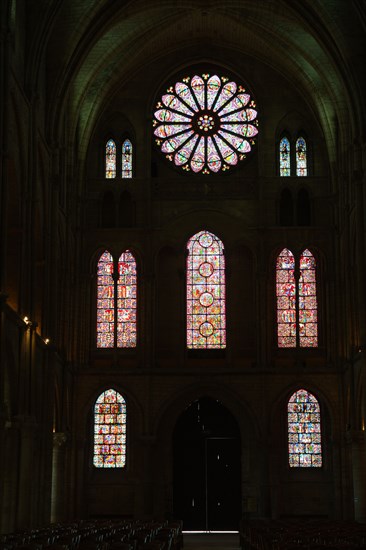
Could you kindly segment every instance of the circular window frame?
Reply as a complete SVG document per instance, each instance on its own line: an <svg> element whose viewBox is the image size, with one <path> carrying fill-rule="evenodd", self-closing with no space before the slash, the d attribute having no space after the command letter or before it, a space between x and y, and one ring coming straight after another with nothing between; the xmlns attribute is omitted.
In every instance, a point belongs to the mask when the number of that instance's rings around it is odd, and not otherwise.
<svg viewBox="0 0 366 550"><path fill-rule="evenodd" d="M225 71L213 69L210 73L192 69L189 76L174 79L174 83L158 94L159 99L156 103L153 115L153 133L157 151L180 173L199 175L222 175L238 168L243 160L253 155L259 126L256 102L242 84L236 83L241 80L232 76L218 76ZM242 117L237 119L236 115ZM188 97L184 96L185 91Z"/></svg>

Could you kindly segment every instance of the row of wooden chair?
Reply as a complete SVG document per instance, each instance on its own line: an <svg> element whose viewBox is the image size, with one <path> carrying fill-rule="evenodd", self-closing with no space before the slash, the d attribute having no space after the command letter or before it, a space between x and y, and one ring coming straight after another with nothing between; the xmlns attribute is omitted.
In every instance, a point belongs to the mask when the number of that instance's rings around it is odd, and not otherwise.
<svg viewBox="0 0 366 550"><path fill-rule="evenodd" d="M309 520L302 518L287 520L242 520L239 531L241 550L358 550L366 547L366 525L351 521L321 520Z"/></svg>
<svg viewBox="0 0 366 550"><path fill-rule="evenodd" d="M86 520L67 523L52 524L38 529L0 535L0 550L180 550L183 545L182 521L152 521L104 519L102 520Z"/></svg>

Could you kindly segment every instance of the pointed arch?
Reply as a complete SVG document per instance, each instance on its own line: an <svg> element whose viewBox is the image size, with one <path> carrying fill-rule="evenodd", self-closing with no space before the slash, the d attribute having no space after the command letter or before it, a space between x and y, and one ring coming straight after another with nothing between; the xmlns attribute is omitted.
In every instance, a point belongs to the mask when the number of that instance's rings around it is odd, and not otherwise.
<svg viewBox="0 0 366 550"><path fill-rule="evenodd" d="M317 315L316 262L314 257L310 251L307 249L302 252L300 259L300 272L298 288L299 290L299 339L300 347L318 347L318 324Z"/></svg>
<svg viewBox="0 0 366 550"><path fill-rule="evenodd" d="M109 139L106 144L105 151L105 177L108 179L112 179L116 177L116 145L114 139Z"/></svg>
<svg viewBox="0 0 366 550"><path fill-rule="evenodd" d="M115 322L114 299L115 297L113 273L114 275L114 264L112 255L108 251L104 251L100 257L97 267L97 348L114 348L114 330Z"/></svg>
<svg viewBox="0 0 366 550"><path fill-rule="evenodd" d="M281 138L279 146L279 170L280 176L291 176L291 156L290 158L291 151L290 142L288 138L285 136Z"/></svg>
<svg viewBox="0 0 366 550"><path fill-rule="evenodd" d="M297 204L296 208L297 214L297 226L311 226L311 206L309 194L306 189L303 188L299 190L297 198Z"/></svg>
<svg viewBox="0 0 366 550"><path fill-rule="evenodd" d="M186 278L187 310L187 347L191 349L213 349L226 347L226 324L225 303L226 299L225 278L225 261L223 244L219 238L207 230L203 230L191 237L186 245L188 250Z"/></svg>
<svg viewBox="0 0 366 550"><path fill-rule="evenodd" d="M137 337L137 278L136 261L134 256L128 249L120 255L118 262L117 300L117 348L132 348L136 347Z"/></svg>
<svg viewBox="0 0 366 550"><path fill-rule="evenodd" d="M308 176L307 157L307 146L306 141L304 137L301 136L297 138L296 143L295 152L296 150L296 176Z"/></svg>
<svg viewBox="0 0 366 550"><path fill-rule="evenodd" d="M131 141L128 139L124 139L122 146L122 178L132 178L133 172L132 162L133 160L133 150Z"/></svg>
<svg viewBox="0 0 366 550"><path fill-rule="evenodd" d="M290 227L288 226L293 226L294 222L294 210L293 199L291 191L287 187L281 191L280 200L280 225Z"/></svg>
<svg viewBox="0 0 366 550"><path fill-rule="evenodd" d="M115 226L115 199L113 194L111 191L107 191L103 196L102 200L101 209L101 228L110 228Z"/></svg>
<svg viewBox="0 0 366 550"><path fill-rule="evenodd" d="M302 388L292 394L287 404L288 430L288 458L290 467L322 467L321 420L320 407L318 401L314 395Z"/></svg>
<svg viewBox="0 0 366 550"><path fill-rule="evenodd" d="M100 394L95 403L94 408L94 436L93 465L98 468L123 468L126 464L126 431L127 421L126 402L122 395L112 388L106 390Z"/></svg>
<svg viewBox="0 0 366 550"><path fill-rule="evenodd" d="M277 308L277 337L278 347L283 348L289 348L296 347L296 291L295 268L295 259L293 254L289 249L284 248L277 257L276 264L276 286Z"/></svg>

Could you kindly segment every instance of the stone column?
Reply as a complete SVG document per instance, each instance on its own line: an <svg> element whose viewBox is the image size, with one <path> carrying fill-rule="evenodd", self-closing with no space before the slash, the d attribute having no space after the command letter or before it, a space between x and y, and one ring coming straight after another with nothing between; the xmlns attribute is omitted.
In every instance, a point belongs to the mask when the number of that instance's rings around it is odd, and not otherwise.
<svg viewBox="0 0 366 550"><path fill-rule="evenodd" d="M53 433L53 445L52 468L51 508L51 522L60 522L66 519L65 479L66 453L67 434L60 432Z"/></svg>
<svg viewBox="0 0 366 550"><path fill-rule="evenodd" d="M352 439L352 457L353 479L354 507L355 520L364 523L366 522L366 470L365 466L366 462L366 440L365 431L354 431Z"/></svg>

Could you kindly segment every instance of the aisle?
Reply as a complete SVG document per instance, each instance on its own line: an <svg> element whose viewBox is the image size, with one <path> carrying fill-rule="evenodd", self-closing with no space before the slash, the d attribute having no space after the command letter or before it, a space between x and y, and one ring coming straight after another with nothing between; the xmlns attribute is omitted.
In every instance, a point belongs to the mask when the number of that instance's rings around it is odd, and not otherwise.
<svg viewBox="0 0 366 550"><path fill-rule="evenodd" d="M211 549L224 550L240 550L239 541L239 534L214 534L184 534L183 538L184 544L184 550L207 550Z"/></svg>

